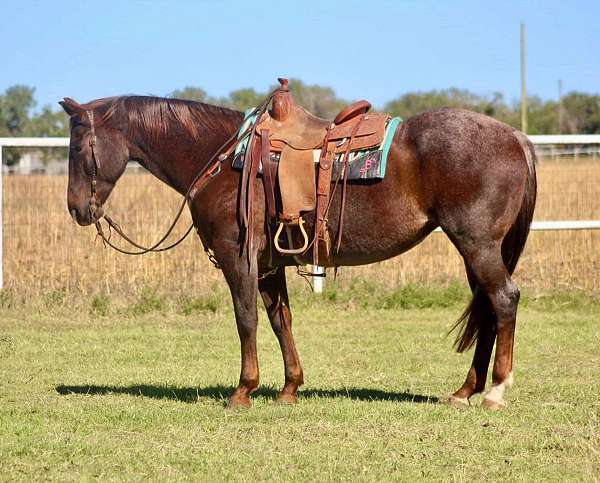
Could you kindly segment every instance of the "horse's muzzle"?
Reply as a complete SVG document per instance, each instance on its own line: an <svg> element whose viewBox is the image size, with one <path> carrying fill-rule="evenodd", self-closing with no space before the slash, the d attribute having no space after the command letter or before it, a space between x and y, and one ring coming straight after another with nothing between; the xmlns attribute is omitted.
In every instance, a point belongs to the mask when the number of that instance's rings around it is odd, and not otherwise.
<svg viewBox="0 0 600 483"><path fill-rule="evenodd" d="M71 217L78 225L83 226L88 226L94 223L100 219L104 214L102 207L96 206L93 210L91 205L88 205L85 209L71 208L69 211Z"/></svg>

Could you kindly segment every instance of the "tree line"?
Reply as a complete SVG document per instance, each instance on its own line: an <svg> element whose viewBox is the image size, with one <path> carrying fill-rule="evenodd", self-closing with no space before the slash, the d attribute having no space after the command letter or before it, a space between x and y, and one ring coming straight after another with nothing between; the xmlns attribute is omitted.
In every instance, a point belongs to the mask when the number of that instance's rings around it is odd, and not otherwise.
<svg viewBox="0 0 600 483"><path fill-rule="evenodd" d="M535 96L528 97L528 134L596 134L600 133L600 95L571 91L560 100L543 100ZM421 112L445 106L460 107L487 114L516 128L520 128L520 109L517 101L509 102L498 92L488 96L476 94L464 89L451 88L447 89L405 93L383 105L380 110L405 119ZM0 96L0 137L25 136L68 136L68 118L62 111L47 105L36 111L35 88L28 86L16 85L6 89ZM337 96L331 87L306 84L298 79L292 79L289 84L295 100L315 115L325 118L332 118L342 107L350 102ZM171 92L168 97L186 99L218 105L238 110L243 110L257 105L276 86L271 86L269 91L261 92L248 88L235 90L223 97L212 97L199 87L187 87ZM8 164L15 164L19 158L19 149L6 149L3 160Z"/></svg>

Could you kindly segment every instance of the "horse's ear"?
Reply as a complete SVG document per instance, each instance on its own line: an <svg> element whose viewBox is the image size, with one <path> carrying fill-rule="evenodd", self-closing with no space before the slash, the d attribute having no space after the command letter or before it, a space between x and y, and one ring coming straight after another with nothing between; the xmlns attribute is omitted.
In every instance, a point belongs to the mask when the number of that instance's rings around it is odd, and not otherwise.
<svg viewBox="0 0 600 483"><path fill-rule="evenodd" d="M70 117L80 113L84 110L82 106L74 100L65 96L64 100L59 102L59 103Z"/></svg>

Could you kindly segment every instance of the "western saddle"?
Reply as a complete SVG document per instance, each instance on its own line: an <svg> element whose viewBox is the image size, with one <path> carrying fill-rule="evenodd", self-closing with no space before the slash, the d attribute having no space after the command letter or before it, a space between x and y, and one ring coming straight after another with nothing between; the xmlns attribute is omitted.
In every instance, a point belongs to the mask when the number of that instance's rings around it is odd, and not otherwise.
<svg viewBox="0 0 600 483"><path fill-rule="evenodd" d="M331 265L331 243L328 227L328 213L332 191L331 182L339 183L340 179L332 180L333 162L342 162L342 196L339 227L337 235L337 250L341 243L349 157L351 152L375 148L382 143L390 116L379 113L367 113L372 105L363 99L346 107L330 122L314 116L295 103L289 91L287 79L278 79L282 86L273 94L271 109L259 116L251 130L244 159L240 203L240 211L243 223L246 227L246 242L250 252L252 244L252 216L253 181L261 164L270 231L273 222L279 222L273 241L276 250L285 255L302 255L313 245L313 264ZM316 209L313 238L311 243L304 227L303 214ZM302 246L293 248L291 232L294 227L299 228L304 240ZM280 238L284 226L287 234L288 248L281 247ZM277 184L279 188L278 203L275 191ZM319 167L315 174L315 161Z"/></svg>

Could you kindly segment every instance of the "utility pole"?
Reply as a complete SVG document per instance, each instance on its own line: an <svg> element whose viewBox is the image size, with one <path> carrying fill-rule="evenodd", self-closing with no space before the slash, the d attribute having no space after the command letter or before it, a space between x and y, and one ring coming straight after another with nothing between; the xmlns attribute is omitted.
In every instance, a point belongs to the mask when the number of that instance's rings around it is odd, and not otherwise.
<svg viewBox="0 0 600 483"><path fill-rule="evenodd" d="M563 103L562 96L563 84L561 79L559 79L558 82L558 117L557 115L558 121L558 134L562 134L563 128Z"/></svg>
<svg viewBox="0 0 600 483"><path fill-rule="evenodd" d="M527 133L527 105L526 82L526 62L525 29L525 25L522 21L520 28L520 47L521 81L521 130L523 133Z"/></svg>

